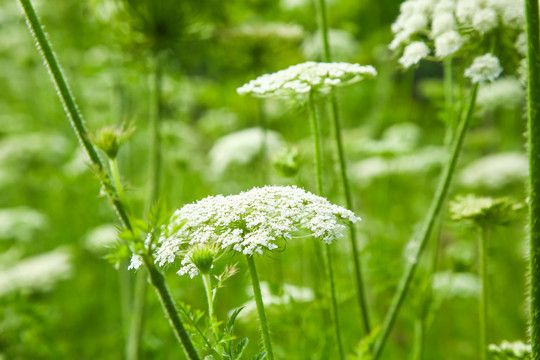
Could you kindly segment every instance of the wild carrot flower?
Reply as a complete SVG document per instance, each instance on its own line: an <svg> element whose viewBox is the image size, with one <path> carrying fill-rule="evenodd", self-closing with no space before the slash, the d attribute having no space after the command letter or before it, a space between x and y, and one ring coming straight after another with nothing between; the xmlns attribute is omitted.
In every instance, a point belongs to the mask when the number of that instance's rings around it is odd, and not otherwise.
<svg viewBox="0 0 540 360"><path fill-rule="evenodd" d="M235 195L223 196L210 196L195 203L186 205L174 213L167 227L162 233L157 250L156 261L160 265L173 262L180 255L205 244L218 247L222 250L233 250L249 255L255 253L262 254L277 248L276 240L281 239L290 240L299 230L308 230L316 238L328 243L342 237L345 230L345 223L354 223L361 220L350 211L342 207L332 204L328 200L293 186L267 186L262 188L254 188L249 191ZM184 256L179 274L189 273L193 278L199 271L189 256Z"/></svg>
<svg viewBox="0 0 540 360"><path fill-rule="evenodd" d="M251 81L236 90L240 95L244 95L248 94L257 97L293 97L309 93L312 89L323 93L328 92L334 87L354 83L366 78L376 77L377 73L373 67L341 62L327 63L310 61L290 66L289 68L270 74L265 74Z"/></svg>

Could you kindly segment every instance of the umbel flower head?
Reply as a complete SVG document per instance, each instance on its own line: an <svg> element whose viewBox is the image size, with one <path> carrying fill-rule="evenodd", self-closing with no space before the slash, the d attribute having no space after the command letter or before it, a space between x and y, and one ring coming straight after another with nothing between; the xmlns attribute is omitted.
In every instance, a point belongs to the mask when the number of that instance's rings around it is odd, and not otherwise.
<svg viewBox="0 0 540 360"><path fill-rule="evenodd" d="M374 78L377 74L376 70L370 65L364 66L357 64L338 62L329 63L309 61L291 66L289 68L270 74L264 74L237 89L238 94L243 95L248 94L257 97L281 97L286 98L306 94L313 90L325 93L330 91L333 87L340 86L357 82L365 78Z"/></svg>
<svg viewBox="0 0 540 360"><path fill-rule="evenodd" d="M488 197L477 197L473 195L458 196L455 201L450 203L450 210L453 220L471 220L479 224L493 224L506 225L516 220L520 211L524 208L523 204L516 203L511 200L504 198L495 199Z"/></svg>
<svg viewBox="0 0 540 360"><path fill-rule="evenodd" d="M392 26L392 30L395 35L389 47L400 55L399 61L406 69L418 63L422 59L432 56L440 60L457 56L462 56L467 63L481 54L496 50L497 54L491 54L494 58L504 53L505 57L521 56L525 21L524 7L521 1L517 0L407 0L401 4L400 14ZM493 80L492 77L477 78L479 81ZM511 61L517 66L520 59L516 58Z"/></svg>
<svg viewBox="0 0 540 360"><path fill-rule="evenodd" d="M294 186L268 186L261 188L257 188L235 195L224 196L220 195L207 197L195 203L189 204L178 210L173 214L170 221L160 238L155 261L161 266L174 261L187 252L191 256L184 256L179 274L189 273L193 277L199 272L198 265L194 263L192 250L207 246L220 249L237 251L247 255L259 254L276 249L278 239L290 240L299 230L308 230L316 238L328 244L342 237L347 223L354 223L360 220L353 212L337 205L332 204L326 199Z"/></svg>

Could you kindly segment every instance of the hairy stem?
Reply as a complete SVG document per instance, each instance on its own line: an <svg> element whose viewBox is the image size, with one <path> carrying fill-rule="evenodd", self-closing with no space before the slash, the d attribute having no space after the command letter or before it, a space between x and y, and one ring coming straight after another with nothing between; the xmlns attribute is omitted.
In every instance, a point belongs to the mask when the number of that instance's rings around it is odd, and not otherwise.
<svg viewBox="0 0 540 360"><path fill-rule="evenodd" d="M416 251L412 260L406 266L405 271L400 280L396 294L393 299L389 310L386 316L382 326L381 332L374 348L374 356L373 360L378 360L381 356L388 337L410 287L421 257L428 242L434 224L441 210L448 192L467 128L472 117L478 89L478 84L474 84L472 89L467 109L459 124L452 146L450 158L441 175L436 192L428 212L420 230L411 240L416 246Z"/></svg>
<svg viewBox="0 0 540 360"><path fill-rule="evenodd" d="M113 179L118 196L118 197L120 201L124 201L123 192L123 185L122 185L117 161L116 158L112 158L114 159L109 159L109 163Z"/></svg>
<svg viewBox="0 0 540 360"><path fill-rule="evenodd" d="M252 286L258 314L260 323L263 340L264 347L266 351L268 360L272 360L274 359L270 337L264 306L261 292L260 285L254 260L252 255L246 255L248 265L251 278Z"/></svg>
<svg viewBox="0 0 540 360"><path fill-rule="evenodd" d="M335 92L330 93L331 116L334 129L334 136L338 154L341 185L345 198L345 205L348 209L353 210L352 198L348 178L344 152L342 141L341 123L339 109ZM366 333L370 333L371 329L363 279L362 270L358 249L356 231L353 223L349 225L351 252L351 256L354 267L354 277L356 288L358 302L362 316L363 327ZM324 60L328 62L332 61L329 41L328 36L328 27L326 7L326 0L317 0L317 9L321 33L324 52Z"/></svg>
<svg viewBox="0 0 540 360"><path fill-rule="evenodd" d="M479 301L479 334L480 356L480 360L487 360L487 289L488 285L487 266L487 226L483 224L480 225L479 252L479 273L481 281L481 297Z"/></svg>
<svg viewBox="0 0 540 360"><path fill-rule="evenodd" d="M185 328L184 327L173 299L167 286L164 275L156 268L152 260L147 257L143 257L144 265L148 270L150 281L156 290L163 306L166 315L172 327L177 338L183 345L186 356L191 360L198 360L200 359L197 353Z"/></svg>
<svg viewBox="0 0 540 360"><path fill-rule="evenodd" d="M57 91L57 94L62 103L67 116L81 145L82 146L96 171L101 175L100 179L101 183L104 188L109 188L109 178L105 171L103 164L95 148L91 142L83 117L79 110L74 97L61 70L59 63L30 0L19 0L19 3L25 15L25 19L29 29L35 41L37 47L43 57L46 66L51 76ZM129 230L132 228L125 208L119 198L117 193L113 193L106 191L114 209L119 217L123 226Z"/></svg>
<svg viewBox="0 0 540 360"><path fill-rule="evenodd" d="M38 48L43 57L66 113L75 132L82 146L85 150L94 168L103 175L100 179L102 186L108 189L110 180L106 173L102 162L91 142L81 114L76 104L74 97L69 89L67 82L60 68L59 63L46 36L38 17L32 5L30 0L18 0L24 13L27 24L36 42ZM164 280L163 276L155 267L152 261L144 260L149 271L150 279L158 292L175 333L180 340L190 360L200 360L188 335L184 328ZM128 215L116 189L106 191L123 227L132 232L132 226Z"/></svg>
<svg viewBox="0 0 540 360"><path fill-rule="evenodd" d="M323 197L322 168L322 158L320 142L320 131L313 91L311 91L309 95L309 107L311 122L311 126L314 144L318 194ZM331 304L331 312L335 333L337 346L340 354L340 359L344 359L343 347L341 341L341 334L339 324L339 316L337 306L337 299L331 257L331 253L328 245L324 246L326 270L330 286Z"/></svg>
<svg viewBox="0 0 540 360"><path fill-rule="evenodd" d="M540 38L539 31L540 25L538 0L526 0L525 4L527 28L528 50L527 56L528 66L528 128L529 174L529 213L530 269L530 337L532 348L532 360L540 360L540 310L540 263Z"/></svg>

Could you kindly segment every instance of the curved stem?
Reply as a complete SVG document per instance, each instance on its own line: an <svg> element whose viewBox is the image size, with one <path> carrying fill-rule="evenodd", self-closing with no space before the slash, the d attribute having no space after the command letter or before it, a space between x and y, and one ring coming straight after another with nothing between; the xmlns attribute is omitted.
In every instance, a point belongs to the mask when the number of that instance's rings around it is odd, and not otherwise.
<svg viewBox="0 0 540 360"><path fill-rule="evenodd" d="M318 193L321 197L323 195L322 172L322 158L320 142L320 132L316 108L315 104L313 91L311 91L309 95L309 107L314 145L317 180L317 185ZM325 260L327 274L331 292L331 311L337 345L341 360L345 359L344 356L343 347L341 341L341 334L339 324L339 316L337 308L337 301L330 250L327 244L324 247L326 262Z"/></svg>
<svg viewBox="0 0 540 360"><path fill-rule="evenodd" d="M191 360L200 360L200 359L182 322L179 315L173 299L166 284L163 274L157 269L152 261L145 257L143 259L145 266L148 270L150 281L155 288L161 301L167 317L172 327L177 338L183 345L186 356Z"/></svg>
<svg viewBox="0 0 540 360"><path fill-rule="evenodd" d="M260 285L255 264L253 256L249 255L246 255L248 265L251 278L252 286L258 314L260 323L263 342L267 355L267 360L272 360L274 359L268 326L261 292Z"/></svg>
<svg viewBox="0 0 540 360"><path fill-rule="evenodd" d="M480 227L479 252L479 270L481 282L481 297L479 303L479 323L480 327L479 332L480 360L487 360L487 288L488 284L487 267L487 226L483 223Z"/></svg>
<svg viewBox="0 0 540 360"><path fill-rule="evenodd" d="M104 188L109 189L110 179L106 173L102 162L96 150L91 142L83 117L79 110L74 97L70 90L64 75L61 70L59 63L30 0L19 0L19 3L25 15L25 19L29 29L33 36L37 47L44 59L47 68L51 76L57 91L57 94L63 105L66 114L82 147L83 147L93 166L100 176L100 182ZM123 226L128 230L132 229L126 210L118 197L118 193L107 191L107 194Z"/></svg>
<svg viewBox="0 0 540 360"><path fill-rule="evenodd" d="M334 91L330 95L331 112L336 146L338 155L341 184L345 198L345 205L348 209L353 210L352 198L349 184L342 140L342 136L338 103ZM367 335L371 331L368 308L364 288L365 288L363 280L362 269L358 249L356 231L354 225L350 223L349 227L351 250L351 255L354 267L354 273L358 304L359 304L364 330ZM332 59L328 35L328 25L326 7L326 0L317 0L317 9L321 33L324 52L324 61L330 62Z"/></svg>
<svg viewBox="0 0 540 360"><path fill-rule="evenodd" d="M540 360L540 310L540 263L540 99L540 36L539 31L540 25L538 0L525 0L525 4L527 28L528 50L527 56L528 68L528 140L529 162L529 234L530 262L529 266L530 276L530 337L532 348L531 360Z"/></svg>
<svg viewBox="0 0 540 360"><path fill-rule="evenodd" d="M466 131L473 113L478 88L478 84L474 84L472 89L467 110L460 122L453 142L451 155L441 175L437 189L428 212L420 230L411 240L416 244L416 250L413 260L407 264L405 271L400 280L396 294L393 299L389 310L382 326L381 332L374 348L374 355L373 360L378 360L381 356L388 337L409 289L422 255L430 237L431 231L436 220L441 210L447 195Z"/></svg>

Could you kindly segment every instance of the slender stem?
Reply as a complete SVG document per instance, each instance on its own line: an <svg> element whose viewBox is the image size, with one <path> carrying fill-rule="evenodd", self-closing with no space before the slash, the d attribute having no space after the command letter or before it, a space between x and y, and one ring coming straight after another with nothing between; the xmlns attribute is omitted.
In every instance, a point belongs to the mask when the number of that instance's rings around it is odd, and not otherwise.
<svg viewBox="0 0 540 360"><path fill-rule="evenodd" d="M246 255L248 265L256 304L258 314L260 323L264 346L266 351L268 360L272 360L274 359L268 326L261 292L260 285L255 264L253 256L249 255Z"/></svg>
<svg viewBox="0 0 540 360"><path fill-rule="evenodd" d="M73 95L70 91L65 78L60 68L59 64L30 0L19 0L20 5L24 12L27 24L45 61L46 66L50 73L57 90L58 95L64 107L65 111L80 142L98 173L103 174L99 181L105 188L110 189L108 176L105 172L102 162L91 142L81 114L78 109ZM145 260L152 284L155 286L176 334L183 345L184 349L190 360L200 360L188 335L184 328L164 280L163 276L155 267L152 261ZM122 225L132 232L132 226L126 210L115 189L107 193Z"/></svg>
<svg viewBox="0 0 540 360"><path fill-rule="evenodd" d="M108 189L109 180L104 168L103 164L96 150L91 142L83 117L78 108L74 97L61 70L59 63L30 0L19 0L19 3L25 15L26 22L33 37L37 47L44 59L47 68L51 76L59 97L62 103L67 116L81 145L98 173L103 175L100 179L102 186ZM106 191L123 226L129 230L132 229L126 210L116 194Z"/></svg>
<svg viewBox="0 0 540 360"><path fill-rule="evenodd" d="M480 360L487 360L487 289L488 285L487 266L487 226L481 223L480 228L479 251L479 273L481 280L481 297L479 303L479 325L480 327L479 332Z"/></svg>
<svg viewBox="0 0 540 360"><path fill-rule="evenodd" d="M334 128L334 133L339 162L339 168L342 188L345 196L345 205L348 209L353 210L352 198L349 184L342 140L339 109L335 93L331 91L330 98L332 121ZM358 304L359 304L364 330L366 333L370 333L371 329L363 279L357 241L356 231L354 225L350 223L349 227L351 248L351 255L354 267L354 273ZM331 53L328 35L328 26L326 6L326 0L317 0L317 7L318 16L324 52L324 60L328 62L332 61Z"/></svg>
<svg viewBox="0 0 540 360"><path fill-rule="evenodd" d="M329 279L332 305L331 309L332 319L336 330L335 332L336 338L340 359L344 360L345 358L342 342L340 328L340 324L338 312L335 284L333 270L331 251L330 244L324 244L325 254L325 258L327 265L327 275Z"/></svg>
<svg viewBox="0 0 540 360"><path fill-rule="evenodd" d="M330 285L331 301L331 311L337 345L341 360L345 359L341 338L341 334L339 324L339 316L337 306L337 299L334 279L333 274L333 268L331 258L331 253L328 245L324 245L324 249L326 262L326 271ZM318 194L322 196L323 194L322 171L322 158L320 142L320 131L314 97L313 91L311 91L309 95L309 107L314 145L316 165L317 183Z"/></svg>
<svg viewBox="0 0 540 360"><path fill-rule="evenodd" d="M532 360L540 360L540 310L540 263L540 38L539 31L540 25L538 0L526 0L525 4L527 27L528 51L527 55L528 67L528 140L529 162L529 209L530 273L530 337L532 348Z"/></svg>
<svg viewBox="0 0 540 360"><path fill-rule="evenodd" d="M183 345L186 356L191 360L200 360L200 359L182 322L178 313L176 306L167 286L164 276L155 266L152 260L146 257L143 257L145 266L148 270L150 281L155 288L161 301L167 317L172 327L177 338Z"/></svg>
<svg viewBox="0 0 540 360"><path fill-rule="evenodd" d="M136 273L135 280L135 285L133 295L133 305L131 311L131 315L127 342L126 346L127 350L127 360L137 360L139 357L139 346L142 333L145 308L145 302L147 278L146 270L143 268Z"/></svg>
<svg viewBox="0 0 540 360"><path fill-rule="evenodd" d="M124 201L123 192L123 188L120 177L117 161L115 157L114 159L109 159L109 163L113 179L118 196L119 197L120 201Z"/></svg>
<svg viewBox="0 0 540 360"><path fill-rule="evenodd" d="M441 175L437 189L428 212L422 226L421 231L414 235L411 241L417 244L413 260L407 264L405 271L400 280L396 294L393 299L389 310L382 326L381 332L374 348L374 355L373 360L378 360L381 356L388 337L409 289L422 255L430 237L431 231L444 203L445 198L448 192L467 128L472 117L478 89L478 84L474 84L472 89L467 110L460 122L453 142L451 155Z"/></svg>
<svg viewBox="0 0 540 360"><path fill-rule="evenodd" d="M425 332L426 328L425 319L421 318L417 318L415 321L415 330L414 328L415 336L414 351L413 356L413 360L422 360L424 357Z"/></svg>
<svg viewBox="0 0 540 360"><path fill-rule="evenodd" d="M202 275L203 282L207 299L208 308L208 312L212 327L216 343L219 343L218 322L214 312L214 294L211 282L210 274L207 273Z"/></svg>
<svg viewBox="0 0 540 360"><path fill-rule="evenodd" d="M152 115L150 118L150 142L149 151L150 149L149 183L148 202L150 207L159 197L161 173L161 140L160 127L162 108L162 70L163 54L156 53L154 57L153 90L154 100L153 106L154 106Z"/></svg>
<svg viewBox="0 0 540 360"><path fill-rule="evenodd" d="M322 155L321 150L319 124L313 91L310 91L308 103L311 123L311 129L313 138L315 157L317 189L319 195L323 195L322 165Z"/></svg>
<svg viewBox="0 0 540 360"><path fill-rule="evenodd" d="M444 59L444 89L445 97L446 119L446 124L445 145L449 144L452 142L455 131L456 131L455 126L454 108L453 89L452 58Z"/></svg>

